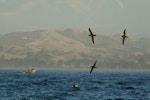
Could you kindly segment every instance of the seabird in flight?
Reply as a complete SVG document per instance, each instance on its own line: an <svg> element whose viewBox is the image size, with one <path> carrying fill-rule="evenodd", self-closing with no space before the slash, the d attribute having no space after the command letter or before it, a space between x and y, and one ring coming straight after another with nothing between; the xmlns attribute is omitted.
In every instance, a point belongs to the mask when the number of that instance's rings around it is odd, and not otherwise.
<svg viewBox="0 0 150 100"><path fill-rule="evenodd" d="M96 69L95 65L96 66L97 61L95 61L93 65L92 67L91 65L90 75L95 67Z"/></svg>
<svg viewBox="0 0 150 100"><path fill-rule="evenodd" d="M125 29L122 36L122 43L124 46L125 39L129 37L127 36L126 35L126 29Z"/></svg>
<svg viewBox="0 0 150 100"><path fill-rule="evenodd" d="M89 29L90 35L88 35L92 37L91 38L94 45L94 36L97 36L95 35L94 35L90 28Z"/></svg>

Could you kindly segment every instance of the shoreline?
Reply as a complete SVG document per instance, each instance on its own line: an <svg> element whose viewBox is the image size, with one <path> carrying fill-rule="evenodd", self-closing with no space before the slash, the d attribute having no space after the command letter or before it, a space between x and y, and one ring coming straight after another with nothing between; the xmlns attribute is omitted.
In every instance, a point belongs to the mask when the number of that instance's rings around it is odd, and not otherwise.
<svg viewBox="0 0 150 100"><path fill-rule="evenodd" d="M109 68L99 68L95 69L95 72L150 72L150 69L132 69L134 68L130 69L125 69L119 68L121 69L117 68L113 69ZM89 71L90 70L90 66L89 68L70 68L72 67L68 68L70 67L64 68L40 68L32 67L33 68L37 70L38 72L38 70L43 71L49 71L47 70L52 71ZM29 68L15 68L10 67L12 68L0 68L0 70L25 70ZM29 69L30 68L31 68L30 66Z"/></svg>

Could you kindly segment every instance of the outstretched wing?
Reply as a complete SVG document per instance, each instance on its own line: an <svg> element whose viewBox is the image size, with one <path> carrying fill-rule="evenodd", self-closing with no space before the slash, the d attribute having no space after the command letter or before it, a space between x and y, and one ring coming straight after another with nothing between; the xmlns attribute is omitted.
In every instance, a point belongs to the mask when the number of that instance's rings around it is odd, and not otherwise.
<svg viewBox="0 0 150 100"><path fill-rule="evenodd" d="M126 29L124 29L122 37L122 43L124 46L125 38L127 38L126 33Z"/></svg>
<svg viewBox="0 0 150 100"><path fill-rule="evenodd" d="M94 36L91 36L91 38L94 45Z"/></svg>
<svg viewBox="0 0 150 100"><path fill-rule="evenodd" d="M126 30L125 28L123 33L126 37Z"/></svg>
<svg viewBox="0 0 150 100"><path fill-rule="evenodd" d="M94 68L92 65L90 72L90 74L91 74Z"/></svg>
<svg viewBox="0 0 150 100"><path fill-rule="evenodd" d="M123 46L124 45L125 37L123 37L122 42Z"/></svg>
<svg viewBox="0 0 150 100"><path fill-rule="evenodd" d="M93 65L92 67L91 65L90 75L95 67L96 69L95 65L96 67L97 60L96 60Z"/></svg>
<svg viewBox="0 0 150 100"><path fill-rule="evenodd" d="M96 60L93 65L95 68L95 66L97 62L97 60Z"/></svg>
<svg viewBox="0 0 150 100"><path fill-rule="evenodd" d="M93 33L89 27L89 31L92 36L93 34Z"/></svg>

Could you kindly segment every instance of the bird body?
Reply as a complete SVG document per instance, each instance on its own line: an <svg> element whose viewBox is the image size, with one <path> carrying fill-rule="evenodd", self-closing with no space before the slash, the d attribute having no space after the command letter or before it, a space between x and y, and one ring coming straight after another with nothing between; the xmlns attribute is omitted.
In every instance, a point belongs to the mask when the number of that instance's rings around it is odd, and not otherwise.
<svg viewBox="0 0 150 100"><path fill-rule="evenodd" d="M94 34L93 33L89 27L89 29L90 35L89 35L91 38L93 45L94 43L94 36L97 36Z"/></svg>
<svg viewBox="0 0 150 100"><path fill-rule="evenodd" d="M79 86L76 84L72 84L71 87L76 88Z"/></svg>
<svg viewBox="0 0 150 100"><path fill-rule="evenodd" d="M126 29L125 29L122 36L122 43L124 46L125 39L129 37L127 36L126 35Z"/></svg>

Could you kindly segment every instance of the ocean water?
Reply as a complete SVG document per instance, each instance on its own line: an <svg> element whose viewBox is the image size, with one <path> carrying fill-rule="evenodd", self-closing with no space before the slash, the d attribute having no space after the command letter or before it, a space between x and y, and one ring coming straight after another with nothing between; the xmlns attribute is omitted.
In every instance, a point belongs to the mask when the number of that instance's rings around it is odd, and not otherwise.
<svg viewBox="0 0 150 100"><path fill-rule="evenodd" d="M89 72L79 71L37 71L37 73L33 74L23 74L23 72L19 70L16 71L12 70L1 70L0 73L0 100L150 100L150 73L142 72L144 73L132 72L93 72L90 76ZM70 86L73 82L79 85L79 87L77 88L73 88Z"/></svg>

